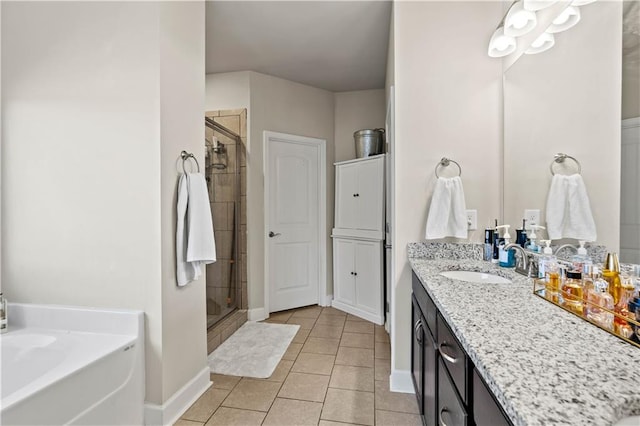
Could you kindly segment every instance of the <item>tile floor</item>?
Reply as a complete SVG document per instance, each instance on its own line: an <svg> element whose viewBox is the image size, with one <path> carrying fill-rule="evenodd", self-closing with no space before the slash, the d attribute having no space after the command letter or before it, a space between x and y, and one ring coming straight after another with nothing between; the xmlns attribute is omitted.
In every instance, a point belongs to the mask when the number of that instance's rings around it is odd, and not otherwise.
<svg viewBox="0 0 640 426"><path fill-rule="evenodd" d="M266 322L298 324L300 329L271 377L267 379L257 379L211 374L212 385L183 415L175 426L252 425L317 425L324 426L349 424L372 425L422 426L414 394L393 393L389 391L390 357L389 336L382 327L332 308L314 306L273 314Z"/></svg>

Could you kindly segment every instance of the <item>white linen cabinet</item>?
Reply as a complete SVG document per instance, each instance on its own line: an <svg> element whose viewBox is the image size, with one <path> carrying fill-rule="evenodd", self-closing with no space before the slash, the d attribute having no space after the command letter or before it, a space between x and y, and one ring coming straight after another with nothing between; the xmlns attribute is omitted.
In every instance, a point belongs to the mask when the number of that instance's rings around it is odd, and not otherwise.
<svg viewBox="0 0 640 426"><path fill-rule="evenodd" d="M333 230L334 294L332 306L351 314L379 324L384 324L383 248L384 228L384 154L371 157L335 163L336 175L335 226Z"/></svg>

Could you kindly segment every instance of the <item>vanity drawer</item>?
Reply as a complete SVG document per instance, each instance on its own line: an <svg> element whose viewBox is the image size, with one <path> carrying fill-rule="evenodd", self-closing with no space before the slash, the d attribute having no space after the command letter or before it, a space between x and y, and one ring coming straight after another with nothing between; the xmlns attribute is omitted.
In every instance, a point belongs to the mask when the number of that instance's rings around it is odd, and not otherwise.
<svg viewBox="0 0 640 426"><path fill-rule="evenodd" d="M436 324L437 310L435 305L420 281L414 272L412 272L412 287L413 293L426 320L426 324L434 339L437 340L437 331Z"/></svg>
<svg viewBox="0 0 640 426"><path fill-rule="evenodd" d="M468 393L470 389L467 365L468 363L468 358L466 354L441 315L438 313L437 323L438 337L437 341L440 354L443 363L450 374L454 384L464 404L468 404Z"/></svg>
<svg viewBox="0 0 640 426"><path fill-rule="evenodd" d="M467 426L467 414L464 407L464 404L460 401L454 385L449 374L442 358L439 363L438 378L438 398L437 407L438 425L455 426Z"/></svg>

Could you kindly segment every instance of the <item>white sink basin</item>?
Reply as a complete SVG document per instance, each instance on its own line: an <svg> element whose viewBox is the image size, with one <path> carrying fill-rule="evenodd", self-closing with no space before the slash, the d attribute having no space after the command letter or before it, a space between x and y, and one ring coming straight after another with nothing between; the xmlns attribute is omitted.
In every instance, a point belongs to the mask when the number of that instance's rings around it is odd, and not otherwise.
<svg viewBox="0 0 640 426"><path fill-rule="evenodd" d="M446 271L439 274L445 277L468 282L479 283L492 283L496 284L505 283L511 283L511 280L495 275L487 273L472 271Z"/></svg>

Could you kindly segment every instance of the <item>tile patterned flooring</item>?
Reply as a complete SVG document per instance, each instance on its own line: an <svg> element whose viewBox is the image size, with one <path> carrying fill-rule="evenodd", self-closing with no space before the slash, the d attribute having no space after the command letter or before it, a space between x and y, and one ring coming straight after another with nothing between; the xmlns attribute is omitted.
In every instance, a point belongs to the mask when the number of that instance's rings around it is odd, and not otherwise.
<svg viewBox="0 0 640 426"><path fill-rule="evenodd" d="M258 379L211 374L212 385L183 415L175 426L252 425L315 425L324 426L352 424L372 426L377 425L422 426L414 394L393 393L389 391L390 357L389 336L382 327L332 308L313 306L272 314L266 322L297 324L301 327L271 377L266 379Z"/></svg>

